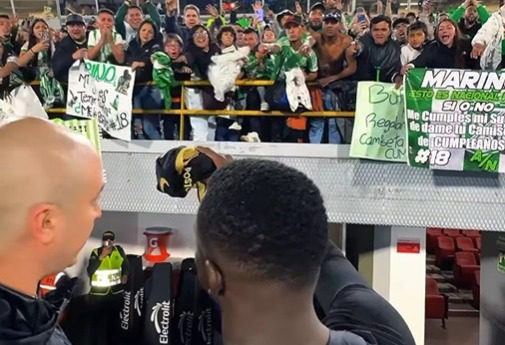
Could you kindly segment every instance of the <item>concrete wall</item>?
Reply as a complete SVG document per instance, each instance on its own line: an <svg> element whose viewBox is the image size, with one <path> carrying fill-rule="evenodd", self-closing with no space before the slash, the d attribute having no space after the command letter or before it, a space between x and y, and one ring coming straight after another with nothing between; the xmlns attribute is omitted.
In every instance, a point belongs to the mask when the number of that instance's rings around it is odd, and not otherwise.
<svg viewBox="0 0 505 345"><path fill-rule="evenodd" d="M425 290L426 254L425 249L426 245L426 234L425 229L409 227L394 227L376 226L374 234L373 273L373 288L392 304L404 318L414 337L416 344L420 345L424 344L425 311ZM397 250L398 241L406 243L419 243L419 253L402 253Z"/></svg>

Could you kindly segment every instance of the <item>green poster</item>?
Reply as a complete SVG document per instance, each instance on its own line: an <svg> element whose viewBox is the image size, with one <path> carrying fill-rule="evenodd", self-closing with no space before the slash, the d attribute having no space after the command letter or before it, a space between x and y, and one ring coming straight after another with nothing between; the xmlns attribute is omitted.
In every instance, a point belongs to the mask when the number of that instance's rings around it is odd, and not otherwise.
<svg viewBox="0 0 505 345"><path fill-rule="evenodd" d="M101 145L100 140L101 136L97 121L96 119L90 119L86 120L76 119L71 120L53 119L53 122L64 126L72 131L83 135L90 140L94 148L96 148L97 152L101 154Z"/></svg>
<svg viewBox="0 0 505 345"><path fill-rule="evenodd" d="M480 71L442 69L413 69L408 72L405 83L405 111L408 147L408 162L411 166L446 170L487 172L500 173L505 172L505 164L501 154L505 151L505 80L505 73Z"/></svg>
<svg viewBox="0 0 505 345"><path fill-rule="evenodd" d="M374 82L358 82L355 119L351 144L350 153L351 157L365 158L378 160L406 162L405 124L403 98L399 90L395 89L394 84Z"/></svg>

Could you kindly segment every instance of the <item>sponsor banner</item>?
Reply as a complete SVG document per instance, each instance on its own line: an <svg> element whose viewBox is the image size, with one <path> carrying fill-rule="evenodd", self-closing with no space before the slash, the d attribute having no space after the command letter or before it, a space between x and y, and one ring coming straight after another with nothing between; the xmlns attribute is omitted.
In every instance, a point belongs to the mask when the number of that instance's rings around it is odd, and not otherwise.
<svg viewBox="0 0 505 345"><path fill-rule="evenodd" d="M154 265L150 282L144 286L150 286L149 292L147 291L145 312L144 331L142 344L147 345L154 345L171 344L170 336L170 332L172 312L172 267L171 263L159 263Z"/></svg>

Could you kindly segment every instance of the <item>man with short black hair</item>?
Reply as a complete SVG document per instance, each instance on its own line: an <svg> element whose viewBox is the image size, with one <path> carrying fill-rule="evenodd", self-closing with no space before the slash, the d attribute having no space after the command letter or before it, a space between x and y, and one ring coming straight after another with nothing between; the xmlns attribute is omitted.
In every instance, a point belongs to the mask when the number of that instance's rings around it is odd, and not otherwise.
<svg viewBox="0 0 505 345"><path fill-rule="evenodd" d="M356 45L358 67L355 76L356 80L365 81L393 82L400 84L402 80L402 76L400 75L401 67L400 55L401 51L399 43L395 41L391 38L392 33L391 26L391 19L386 16L380 15L371 19L370 24L370 32L362 37Z"/></svg>
<svg viewBox="0 0 505 345"><path fill-rule="evenodd" d="M411 24L417 20L417 17L415 13L414 12L411 12L407 13L406 17L408 20L410 24Z"/></svg>
<svg viewBox="0 0 505 345"><path fill-rule="evenodd" d="M189 4L185 6L183 10L184 21L185 27L180 27L177 22L177 0L166 0L165 7L166 7L165 26L165 32L178 34L183 40L185 46L186 48L192 38L190 32L193 27L201 23L200 14L200 10L195 5Z"/></svg>
<svg viewBox="0 0 505 345"><path fill-rule="evenodd" d="M88 42L88 59L95 60L101 62L109 62L117 64L123 64L125 59L124 41L119 33L114 29L114 13L107 9L102 9L98 11L97 22L98 28L89 33Z"/></svg>
<svg viewBox="0 0 505 345"><path fill-rule="evenodd" d="M68 34L56 47L55 52L52 58L52 65L55 78L66 88L68 81L69 68L78 60L86 59L87 53L86 24L82 16L78 14L72 14L67 16L66 21L66 26Z"/></svg>
<svg viewBox="0 0 505 345"><path fill-rule="evenodd" d="M299 171L274 161L243 159L231 163L215 172L210 181L207 192L198 211L196 230L197 251L195 256L198 275L202 287L214 297L221 307L223 339L224 343L240 343L268 345L333 345L376 344L374 337L368 332L354 328L352 333L348 331L331 331L318 320L313 303L313 295L328 241L326 212L321 194L312 181ZM290 213L298 217L289 217Z"/></svg>
<svg viewBox="0 0 505 345"><path fill-rule="evenodd" d="M465 0L463 4L462 4L450 14L449 18L456 22L463 36L469 39L473 39L484 23L489 19L490 15L485 6L475 0Z"/></svg>
<svg viewBox="0 0 505 345"><path fill-rule="evenodd" d="M117 32L121 34L125 41L125 50L130 42L136 38L137 38L137 32L141 23L142 23L147 14L157 28L155 35L160 35L159 31L161 23L161 18L155 6L149 1L142 6L142 8L136 5L132 5L126 2L121 5L116 12L115 21L115 27Z"/></svg>

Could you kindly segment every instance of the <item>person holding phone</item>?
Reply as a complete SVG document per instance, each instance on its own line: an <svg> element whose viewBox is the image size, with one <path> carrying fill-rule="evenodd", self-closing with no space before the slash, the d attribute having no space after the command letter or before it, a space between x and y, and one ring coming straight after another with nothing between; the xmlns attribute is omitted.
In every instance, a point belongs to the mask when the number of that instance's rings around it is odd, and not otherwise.
<svg viewBox="0 0 505 345"><path fill-rule="evenodd" d="M19 64L24 82L30 82L36 80L41 81L40 85L33 88L40 101L46 108L50 108L57 101L62 102L64 99L64 92L59 83L52 77L53 75L51 60L55 50L54 43L52 42L48 24L45 20L38 18L33 21L29 31L29 40L22 46L20 54Z"/></svg>
<svg viewBox="0 0 505 345"><path fill-rule="evenodd" d="M91 329L86 333L93 338L90 343L97 345L102 345L113 344L115 333L119 326L118 317L124 285L127 281L128 269L128 261L124 250L119 246L115 244L115 234L111 231L105 231L102 236L102 246L98 248L93 249L88 263L87 272L90 278L91 286L89 300L91 312L89 313L90 317L88 324Z"/></svg>
<svg viewBox="0 0 505 345"><path fill-rule="evenodd" d="M370 21L363 7L358 7L354 16L352 20L350 30L350 34L355 37L359 37L363 35L367 32L369 27Z"/></svg>

